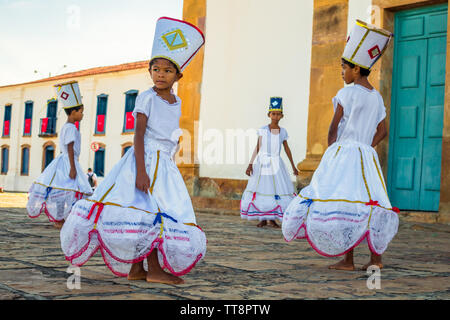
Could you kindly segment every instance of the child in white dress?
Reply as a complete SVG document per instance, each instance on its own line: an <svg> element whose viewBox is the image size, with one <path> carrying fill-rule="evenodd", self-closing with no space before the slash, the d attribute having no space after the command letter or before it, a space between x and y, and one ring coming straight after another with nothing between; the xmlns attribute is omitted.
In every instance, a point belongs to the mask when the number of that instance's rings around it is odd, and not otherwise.
<svg viewBox="0 0 450 320"><path fill-rule="evenodd" d="M388 197L377 154L374 148L386 135L385 120L386 113L382 97L372 86L367 79L371 68L381 55L392 35L390 32L373 27L358 21L349 38L342 59L342 75L346 84L354 83L354 85L341 89L333 100L335 114L329 129L328 142L329 146L312 178L310 185L301 190L298 197L289 204L282 222L282 231L287 242L297 238L306 238L314 249L321 255L332 257L346 254L343 260L329 267L331 269L354 270L353 249L366 238L371 252L371 260L361 269L367 269L371 264L382 268L381 256L398 230L398 209L392 207Z"/></svg>
<svg viewBox="0 0 450 320"><path fill-rule="evenodd" d="M90 199L79 201L74 207L61 232L61 245L67 259L74 265L82 265L100 248L104 261L113 273L119 276L127 276L129 280L143 280L162 283L179 284L185 281L178 277L189 272L206 253L206 236L197 224L191 201L182 177L173 159L180 136L179 121L181 114L181 101L172 91L172 85L182 77L182 71L204 42L203 34L195 27L183 21L167 18L160 18L157 23L149 69L154 86L138 95L133 113L136 121L134 144L99 185ZM162 269L167 268L169 273Z"/></svg>
<svg viewBox="0 0 450 320"><path fill-rule="evenodd" d="M293 161L291 151L287 143L288 135L286 129L279 126L279 122L283 117L282 98L278 97L271 97L270 106L268 116L271 120L270 124L262 127L258 131L258 142L255 151L248 167L246 173L250 178L241 199L240 208L241 218L251 220L259 220L258 227L262 227L268 224L276 228L280 228L276 221L277 220L281 221L285 210L287 206L296 195L293 184L284 163L280 156L282 144L293 169L294 175L299 174ZM256 161L254 165L253 164L256 156Z"/></svg>
<svg viewBox="0 0 450 320"><path fill-rule="evenodd" d="M47 216L49 221L53 222L56 228L61 228L72 207L75 202L92 194L92 189L78 161L81 149L81 137L80 133L75 125L75 121L82 121L84 108L76 99L81 100L78 88L78 83L74 82L61 84L56 86L58 89L59 100L64 104L64 110L68 116L67 121L63 126L59 135L61 154L54 159L31 186L28 193L27 211L30 218L38 218L43 211Z"/></svg>

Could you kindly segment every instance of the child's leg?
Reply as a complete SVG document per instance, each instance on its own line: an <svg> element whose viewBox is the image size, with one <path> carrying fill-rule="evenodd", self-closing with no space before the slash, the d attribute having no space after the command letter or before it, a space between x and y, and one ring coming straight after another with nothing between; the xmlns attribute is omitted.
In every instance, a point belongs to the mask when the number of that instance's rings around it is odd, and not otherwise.
<svg viewBox="0 0 450 320"><path fill-rule="evenodd" d="M369 266L374 265L378 266L381 270L383 267L382 261L382 257L381 255L377 255L371 252L371 255L370 262L364 265L361 269L362 270L367 270Z"/></svg>
<svg viewBox="0 0 450 320"><path fill-rule="evenodd" d="M129 279L127 280L146 280L147 273L144 268L143 265L143 261L139 261L141 262L133 263L132 265L129 273L127 278Z"/></svg>
<svg viewBox="0 0 450 320"><path fill-rule="evenodd" d="M267 225L267 221L265 220L260 221L257 225L257 227L263 227Z"/></svg>
<svg viewBox="0 0 450 320"><path fill-rule="evenodd" d="M347 253L345 254L344 259L337 263L329 266L329 269L343 270L352 271L354 270L353 255L353 249Z"/></svg>
<svg viewBox="0 0 450 320"><path fill-rule="evenodd" d="M63 221L57 222L55 220L54 225L54 227L58 229L61 229L62 228L65 221L66 220L61 220Z"/></svg>
<svg viewBox="0 0 450 320"><path fill-rule="evenodd" d="M151 282L171 284L180 284L184 283L184 280L171 274L164 271L159 264L156 250L155 248L147 258L148 266L148 272L146 277L146 281Z"/></svg>
<svg viewBox="0 0 450 320"><path fill-rule="evenodd" d="M275 228L280 228L280 227L276 222L275 220L270 220L269 222L270 226L274 227Z"/></svg>

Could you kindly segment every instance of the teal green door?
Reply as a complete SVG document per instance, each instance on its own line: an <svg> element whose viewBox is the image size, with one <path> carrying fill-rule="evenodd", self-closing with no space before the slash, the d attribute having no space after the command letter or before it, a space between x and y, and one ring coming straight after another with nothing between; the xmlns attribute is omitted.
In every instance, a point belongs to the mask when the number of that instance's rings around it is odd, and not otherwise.
<svg viewBox="0 0 450 320"><path fill-rule="evenodd" d="M438 211L440 192L442 142L445 88L447 24L447 4L405 11L397 13L395 19L394 61L389 144L388 183L389 194L392 205L404 210Z"/></svg>

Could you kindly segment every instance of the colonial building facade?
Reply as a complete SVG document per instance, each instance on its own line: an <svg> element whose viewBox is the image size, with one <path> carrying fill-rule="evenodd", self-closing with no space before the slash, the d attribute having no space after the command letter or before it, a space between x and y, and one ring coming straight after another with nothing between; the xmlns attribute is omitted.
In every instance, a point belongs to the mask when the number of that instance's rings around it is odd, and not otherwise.
<svg viewBox="0 0 450 320"><path fill-rule="evenodd" d="M395 37L386 53L375 66L369 79L382 95L386 104L389 135L377 148L392 204L405 211L424 211L433 221L450 222L450 110L449 73L445 67L449 57L447 1L423 0L305 0L262 1L258 0L184 0L183 19L195 24L205 32L206 43L187 69L176 91L183 101L181 125L184 132L177 161L196 207L222 211L236 211L247 180L244 172L256 143L255 130L268 123L267 112L270 96L282 96L285 116L280 123L289 133L289 144L301 175L297 178L291 176L298 189L307 184L327 147L327 132L333 113L331 99L343 85L340 62L349 29L357 18L394 32ZM80 125L83 147L80 164L106 174L120 158L123 151L133 140L132 120L129 114L136 94L152 85L147 72L147 61L122 65L91 69L25 84L0 87L0 106L3 118L0 128L3 134L0 140L2 168L0 184L6 190L25 191L58 149L57 136L41 131L61 127L66 116L60 113L55 118L52 85L63 80L79 80L85 106L85 118ZM92 142L98 142L99 149L95 153L91 148Z"/></svg>
<svg viewBox="0 0 450 320"><path fill-rule="evenodd" d="M82 139L82 151L80 155L80 163L84 169L93 168L101 181L103 177L121 157L128 147L133 144L134 120L131 114L137 94L151 86L151 81L148 75L148 61L113 66L94 68L23 84L0 87L0 103L3 108L0 143L1 153L1 167L0 184L4 190L17 191L26 191L34 180L60 151L58 133L68 118L56 100L53 85L70 80L78 80L84 105L84 119L78 124Z"/></svg>

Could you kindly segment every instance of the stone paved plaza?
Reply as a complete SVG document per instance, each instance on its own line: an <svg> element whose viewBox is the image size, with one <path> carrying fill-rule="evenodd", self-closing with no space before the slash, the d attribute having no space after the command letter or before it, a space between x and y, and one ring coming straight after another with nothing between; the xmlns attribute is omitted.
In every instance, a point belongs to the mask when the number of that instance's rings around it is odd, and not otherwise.
<svg viewBox="0 0 450 320"><path fill-rule="evenodd" d="M340 258L324 258L312 250L304 239L286 244L279 229L255 227L256 222L242 221L238 215L222 215L197 212L197 221L206 233L208 244L206 256L192 271L183 277L187 283L178 286L132 281L114 276L105 265L99 251L82 267L80 289L67 289L67 279L72 275L66 272L69 264L64 258L59 243L59 231L50 224L44 214L34 220L27 217L23 195L14 195L8 198L6 194L0 194L0 299L141 299L158 300L191 299L195 300L226 299L252 300L263 299L450 299L450 226L402 221L397 235L383 257L385 268L381 270L381 288L372 290L367 287L368 274L363 271L328 271L327 266ZM366 244L361 244L355 251L356 268L368 261L369 251Z"/></svg>

